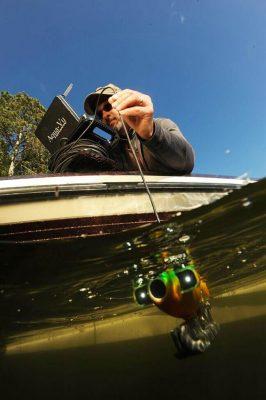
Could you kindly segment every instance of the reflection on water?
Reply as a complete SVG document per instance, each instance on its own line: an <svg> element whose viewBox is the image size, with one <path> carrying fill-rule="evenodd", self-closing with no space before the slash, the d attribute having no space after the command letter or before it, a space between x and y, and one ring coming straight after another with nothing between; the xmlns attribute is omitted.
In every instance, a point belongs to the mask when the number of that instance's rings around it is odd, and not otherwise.
<svg viewBox="0 0 266 400"><path fill-rule="evenodd" d="M1 243L0 292L1 337L7 348L28 338L51 332L55 328L65 328L60 331L62 335L75 329L88 331L95 328L96 321L107 332L101 342L113 341L131 338L135 335L146 336L162 333L171 328L171 318L163 315L151 305L142 310L133 300L132 281L136 276L151 277L157 274L166 264L171 265L177 256L192 260L201 276L206 280L211 293L216 319L221 323L265 315L265 305L263 301L266 285L265 260L265 223L266 181L263 180L234 192L213 204L182 214L181 213L167 223L148 227L117 235L96 239L83 237L69 240L19 244ZM155 316L146 324L141 333L132 331L131 321L135 320L140 316ZM162 327L162 315L165 319L165 328ZM112 334L109 325L113 323Z"/></svg>

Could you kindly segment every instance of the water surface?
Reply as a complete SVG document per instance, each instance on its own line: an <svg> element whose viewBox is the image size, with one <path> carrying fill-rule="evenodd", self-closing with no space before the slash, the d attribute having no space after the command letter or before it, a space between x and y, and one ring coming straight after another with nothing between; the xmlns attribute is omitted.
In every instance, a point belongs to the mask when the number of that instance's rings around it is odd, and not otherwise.
<svg viewBox="0 0 266 400"><path fill-rule="evenodd" d="M44 384L43 372L55 377L62 387L63 393L85 393L85 376L93 376L96 383L92 392L94 396L107 395L100 382L99 374L111 384L112 388L120 396L129 390L132 374L140 381L145 393L154 394L158 393L171 395L178 390L186 398L191 398L197 394L197 389L191 384L196 383L208 398L227 396L232 392L246 394L250 392L261 398L264 391L259 369L265 356L265 301L266 275L265 271L266 181L262 180L233 192L215 203L178 215L166 223L142 228L111 236L93 239L85 236L76 239L17 244L1 243L0 292L0 304L3 376L10 380L10 366L19 372L14 380L19 385L29 378L21 365L28 365L30 370L35 371L32 386L23 386L25 391L37 393L39 385ZM206 280L211 293L214 317L221 325L221 331L217 339L205 354L183 360L176 360L174 347L169 336L170 329L181 322L163 314L154 306L141 308L133 302L132 281L136 275L152 276L180 255L194 261L198 271ZM69 357L69 364L65 373L60 369L58 361ZM221 393L216 392L219 381L216 372L221 375L224 385ZM250 373L257 386L252 388L245 382ZM73 373L70 392L66 390L65 380ZM45 382L47 395L54 390L54 384ZM167 376L175 377L171 386L167 385ZM125 377L118 391L119 374ZM140 388L135 390L136 397L142 397ZM6 388L7 393L15 393L15 389ZM50 369L44 365L48 359L51 365ZM237 381L231 376L236 370ZM206 382L210 383L209 390L204 387ZM190 378L183 372L189 370ZM153 382L150 388L147 379Z"/></svg>

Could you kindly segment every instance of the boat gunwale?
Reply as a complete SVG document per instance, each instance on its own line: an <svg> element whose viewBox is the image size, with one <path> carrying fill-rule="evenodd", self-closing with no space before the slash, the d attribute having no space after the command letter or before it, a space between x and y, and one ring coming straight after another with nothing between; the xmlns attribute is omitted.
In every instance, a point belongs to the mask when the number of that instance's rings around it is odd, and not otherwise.
<svg viewBox="0 0 266 400"><path fill-rule="evenodd" d="M64 185L50 185L34 187L14 188L2 190L0 188L0 204L2 204L19 201L37 201L43 199L53 199L82 196L99 195L108 195L120 193L121 194L134 194L145 191L145 187L142 182L137 183L128 183L94 184ZM150 183L149 188L154 192L163 192L198 193L225 193L231 190L240 189L243 185L235 183L226 185L216 184L206 184L202 183L197 185L178 184L168 183Z"/></svg>
<svg viewBox="0 0 266 400"><path fill-rule="evenodd" d="M96 191L106 191L104 192L117 191L144 190L145 188L140 176L129 174L125 175L117 174L115 175L84 175L50 176L22 177L18 179L8 179L0 181L0 196L13 196L32 193L57 193L59 190L61 194L68 192L73 192L76 194L83 194L83 192ZM242 187L252 181L234 178L201 177L183 176L146 175L146 181L151 189L160 190L183 190L187 191L203 189L205 191L211 191L219 189L223 191Z"/></svg>

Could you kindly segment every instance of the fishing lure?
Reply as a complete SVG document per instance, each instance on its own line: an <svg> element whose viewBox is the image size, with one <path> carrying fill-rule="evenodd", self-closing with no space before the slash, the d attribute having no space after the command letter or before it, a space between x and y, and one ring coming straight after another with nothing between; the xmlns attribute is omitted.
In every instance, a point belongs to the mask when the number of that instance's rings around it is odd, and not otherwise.
<svg viewBox="0 0 266 400"><path fill-rule="evenodd" d="M181 267L176 269L170 267L161 273L154 279L149 282L148 291L150 298L155 305L164 312L174 317L179 318L188 319L195 315L199 308L201 303L206 299L209 298L209 291L205 282L195 269L194 265L190 264L190 265Z"/></svg>
<svg viewBox="0 0 266 400"><path fill-rule="evenodd" d="M218 333L219 327L214 321L211 314L211 309L209 301L210 294L206 282L196 270L193 264L183 265L175 267L169 266L162 272L152 279L140 277L133 283L133 287L134 299L138 304L143 306L153 303L162 311L174 317L186 320L181 326L174 329L171 333L172 338L180 354L200 353L206 350Z"/></svg>

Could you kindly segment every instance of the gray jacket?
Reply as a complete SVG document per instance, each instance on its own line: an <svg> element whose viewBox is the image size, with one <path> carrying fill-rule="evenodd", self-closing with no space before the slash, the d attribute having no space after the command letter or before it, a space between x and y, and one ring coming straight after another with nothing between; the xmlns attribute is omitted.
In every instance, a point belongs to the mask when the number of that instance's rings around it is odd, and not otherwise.
<svg viewBox="0 0 266 400"><path fill-rule="evenodd" d="M176 175L181 175L188 174L192 171L194 164L194 152L192 147L184 137L176 124L169 119L161 118L154 118L154 132L152 137L148 140L141 139L138 135L134 134L132 138L132 142L139 162L144 172L151 172L166 173ZM121 139L118 147L115 152L115 158L119 160L121 170L129 171L138 170L137 165L129 145L126 139Z"/></svg>

